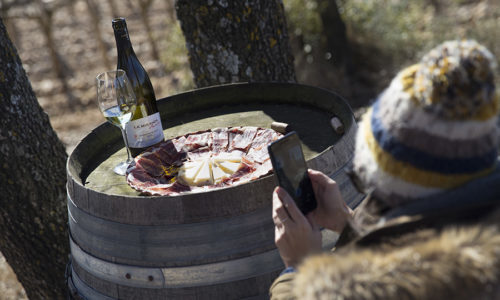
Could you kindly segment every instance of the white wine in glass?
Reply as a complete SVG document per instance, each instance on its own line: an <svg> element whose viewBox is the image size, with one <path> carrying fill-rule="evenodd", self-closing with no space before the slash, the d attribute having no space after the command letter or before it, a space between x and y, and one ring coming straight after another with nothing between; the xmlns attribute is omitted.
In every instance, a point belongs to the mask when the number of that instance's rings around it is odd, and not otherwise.
<svg viewBox="0 0 500 300"><path fill-rule="evenodd" d="M118 69L101 73L96 77L97 95L99 109L107 120L107 121L120 128L125 144L127 152L127 160L114 167L114 172L119 175L125 175L128 167L133 161L130 152L127 136L125 130L126 125L131 119L137 104L137 100L129 80L126 75L125 71Z"/></svg>

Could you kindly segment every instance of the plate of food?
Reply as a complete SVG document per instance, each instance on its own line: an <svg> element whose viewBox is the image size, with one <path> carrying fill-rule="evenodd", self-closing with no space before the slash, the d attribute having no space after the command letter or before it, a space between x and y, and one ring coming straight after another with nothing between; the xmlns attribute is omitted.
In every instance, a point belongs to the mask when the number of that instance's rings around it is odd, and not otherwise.
<svg viewBox="0 0 500 300"><path fill-rule="evenodd" d="M273 129L250 126L239 126L237 127L221 127L188 134L169 139L151 148L137 156L131 166L127 171L127 183L133 188L143 194L150 195L172 196L187 193L201 192L233 186L254 180L273 172L266 146L283 135Z"/></svg>

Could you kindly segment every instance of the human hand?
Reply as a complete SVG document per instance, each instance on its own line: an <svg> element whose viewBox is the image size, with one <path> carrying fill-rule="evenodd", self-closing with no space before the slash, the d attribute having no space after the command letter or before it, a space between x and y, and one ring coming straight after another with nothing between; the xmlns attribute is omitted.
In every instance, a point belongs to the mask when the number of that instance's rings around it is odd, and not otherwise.
<svg viewBox="0 0 500 300"><path fill-rule="evenodd" d="M317 225L339 233L344 229L346 223L352 216L353 211L349 208L343 199L338 186L336 182L321 172L309 169L308 174L312 184L317 204L317 208L308 214Z"/></svg>
<svg viewBox="0 0 500 300"><path fill-rule="evenodd" d="M321 251L322 240L319 228L314 223L309 221L300 211L293 200L285 190L277 186L273 193L273 213L272 215L275 226L275 243L279 251L281 257L286 267L294 266L309 254Z"/></svg>

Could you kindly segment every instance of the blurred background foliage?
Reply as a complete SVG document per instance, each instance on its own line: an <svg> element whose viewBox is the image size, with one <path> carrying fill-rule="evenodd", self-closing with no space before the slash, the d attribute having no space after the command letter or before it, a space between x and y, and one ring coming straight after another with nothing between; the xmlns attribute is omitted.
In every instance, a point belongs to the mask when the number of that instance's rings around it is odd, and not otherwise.
<svg viewBox="0 0 500 300"><path fill-rule="evenodd" d="M18 50L40 104L50 116L52 125L70 151L84 133L103 121L96 108L93 81L96 74L114 66L116 59L116 48L110 23L114 16L126 17L135 51L151 77L157 97L161 98L195 88L183 35L176 17L175 0L0 0L0 13ZM499 0L283 0L288 24L290 42L295 61L295 68L298 82L339 92L355 109L366 107L389 83L396 73L404 67L417 62L424 53L446 40L470 38L482 43L500 58L500 7ZM327 18L340 15L346 30L335 31L336 23ZM345 43L340 32L345 32ZM349 60L348 66L342 64ZM497 75L497 86L500 81Z"/></svg>
<svg viewBox="0 0 500 300"><path fill-rule="evenodd" d="M175 0L0 0L0 13L18 50L40 104L49 115L53 127L66 145L69 152L84 134L103 121L95 106L94 78L96 74L115 65L116 49L110 22L114 16L126 17L135 51L151 77L157 98L161 98L195 88L183 35L176 17ZM283 0L288 24L290 42L295 61L295 69L298 82L328 89L339 93L356 109L365 107L386 87L397 72L404 67L417 62L424 53L446 40L468 38L475 39L487 47L500 59L500 5L499 0ZM338 14L345 27L331 21ZM338 26L346 29L334 31ZM497 86L500 81L497 75Z"/></svg>
<svg viewBox="0 0 500 300"><path fill-rule="evenodd" d="M417 62L423 54L445 40L453 39L472 38L483 44L500 58L500 4L496 0L290 0L283 0L289 28L289 35L295 60L296 73L299 82L337 91L343 95L356 107L364 105L385 87L398 70L407 65ZM2 16L17 32L11 33L35 89L43 104L45 95L54 96L46 91L60 90L61 84L55 81L49 84L46 79L52 77L50 64L40 62L48 60L33 51L41 52L39 48L25 46L33 40L40 40L40 32L36 38L25 31L36 31L40 26L23 26L27 18L33 19L30 10L34 3L44 3L44 9L54 7L54 3L67 3L50 11L50 23L54 24L53 37L56 49L63 63L62 69L69 69L72 77L67 83L59 76L63 90L74 92L71 97L79 99L84 106L93 101L94 95L89 90L89 85L80 84L82 78L92 78L97 68L103 68L102 62L95 63L101 56L90 56L83 71L73 61L78 57L77 63L82 63L78 48L86 47L105 48L109 68L114 64L116 52L112 33L109 24L112 17L119 15L127 18L134 47L141 61L152 76L158 79L158 96L163 97L194 88L183 35L175 15L174 0L105 0L1 0ZM321 15L328 3L335 3L345 25L352 65L350 71L343 68L336 59L336 49L330 49L326 32L332 28L323 25ZM9 18L5 3L16 3ZM97 35L91 24L97 22L102 34ZM159 55L149 54L151 48L160 49ZM145 19L149 19L151 30L146 25ZM34 46L47 46L35 41ZM80 36L79 40L71 36ZM145 37L152 36L152 40Z"/></svg>
<svg viewBox="0 0 500 300"><path fill-rule="evenodd" d="M328 49L324 28L320 17L321 7L318 0L283 0L289 27L289 34L295 59L298 82L331 89L337 91L346 97L354 107L365 105L386 87L392 78L402 67L418 62L422 55L445 40L456 39L475 39L490 49L500 61L500 5L494 0L336 0L339 12L346 26L346 31L353 57L354 73L348 74L334 65L332 49ZM167 72L176 72L178 76L168 94L175 93L195 88L187 59L187 54L181 29L176 20L170 20L168 28L159 36L166 46L161 54L161 60Z"/></svg>
<svg viewBox="0 0 500 300"><path fill-rule="evenodd" d="M422 55L445 40L456 39L475 39L491 50L499 60L500 56L500 3L495 0L478 1L468 0L337 0L339 12L347 28L347 34L353 55L355 69L349 81L348 87L342 85L342 81L337 78L341 72L337 70L323 79L319 78L316 85L327 86L329 81L336 85L328 87L340 92L357 104L363 105L383 89L402 67L418 62ZM316 83L301 75L302 69L318 61L320 65L331 58L330 50L325 48L325 37L318 9L317 0L284 0L292 40L302 39L302 49L294 49L299 66L297 70L299 80L312 84ZM500 82L497 75L497 87ZM300 62L305 59L306 64Z"/></svg>

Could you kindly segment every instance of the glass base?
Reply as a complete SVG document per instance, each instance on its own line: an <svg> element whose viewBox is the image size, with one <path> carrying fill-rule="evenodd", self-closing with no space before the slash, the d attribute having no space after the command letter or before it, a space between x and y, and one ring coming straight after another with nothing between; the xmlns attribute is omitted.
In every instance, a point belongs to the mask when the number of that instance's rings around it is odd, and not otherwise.
<svg viewBox="0 0 500 300"><path fill-rule="evenodd" d="M114 167L113 171L117 174L123 176L126 174L126 171L129 166L129 163L125 162L122 162L120 163Z"/></svg>

